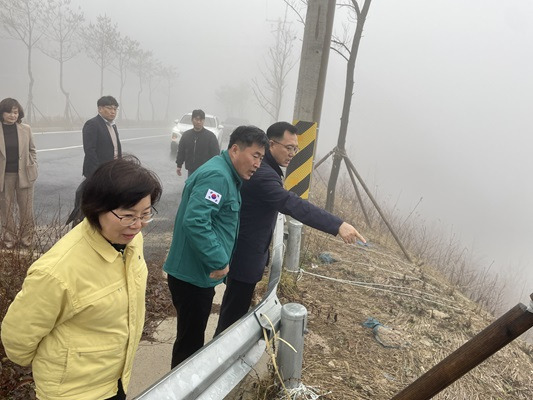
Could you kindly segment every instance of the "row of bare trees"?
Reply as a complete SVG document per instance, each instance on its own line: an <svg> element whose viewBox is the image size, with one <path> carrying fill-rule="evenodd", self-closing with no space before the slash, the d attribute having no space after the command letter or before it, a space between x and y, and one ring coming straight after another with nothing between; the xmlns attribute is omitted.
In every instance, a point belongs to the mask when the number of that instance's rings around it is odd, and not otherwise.
<svg viewBox="0 0 533 400"><path fill-rule="evenodd" d="M273 22L272 36L274 40L260 64L257 68L259 75L252 79L251 84L247 82L241 82L237 84L224 84L215 91L216 99L225 106L226 116L243 116L252 96L257 104L268 117L272 123L279 120L285 92L288 84L288 76L298 60L293 57L294 42L297 38L291 27L291 22L287 20L287 10L284 17Z"/></svg>
<svg viewBox="0 0 533 400"><path fill-rule="evenodd" d="M35 80L32 70L32 59L34 50L38 50L58 63L59 81L60 90L65 97L64 120L68 125L73 119L73 113L78 114L71 101L69 92L64 83L65 64L82 52L100 68L100 95L104 94L104 79L106 70L112 70L119 76L120 82L119 101L122 105L122 97L129 71L138 77L137 108L136 119L141 121L141 95L146 87L151 107L151 120L155 120L154 113L153 92L161 82L165 82L166 98L165 119L168 119L170 97L173 84L178 75L175 66L165 66L153 56L152 51L144 50L139 42L119 32L117 24L105 15L98 16L94 22L87 22L80 8L72 8L70 0L0 0L0 23L3 30L10 38L21 41L27 50L27 67L29 82L26 109L26 117L30 123L38 112L45 118L35 105L33 91ZM123 109L118 118L127 118Z"/></svg>
<svg viewBox="0 0 533 400"><path fill-rule="evenodd" d="M269 116L274 123L279 120L284 95L288 82L288 75L296 64L298 60L293 57L293 49L296 36L287 17L287 7L283 19L278 19L273 34L275 38L275 42L269 49L263 67L258 67L261 77L252 79L252 90L257 103Z"/></svg>

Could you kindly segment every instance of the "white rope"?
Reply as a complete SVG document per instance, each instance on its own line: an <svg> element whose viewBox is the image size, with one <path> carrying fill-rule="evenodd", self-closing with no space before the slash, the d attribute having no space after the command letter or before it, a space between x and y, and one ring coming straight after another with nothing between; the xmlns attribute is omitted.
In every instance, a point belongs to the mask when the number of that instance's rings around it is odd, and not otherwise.
<svg viewBox="0 0 533 400"><path fill-rule="evenodd" d="M318 389L310 386L306 386L301 383L298 387L292 389L288 389L281 392L278 396L282 396L277 398L280 400L316 400L333 392L330 391L326 393L322 394L317 393Z"/></svg>
<svg viewBox="0 0 533 400"><path fill-rule="evenodd" d="M436 295L413 288L397 285L391 285L372 282L358 281L353 281L337 278L333 278L327 277L323 275L308 272L301 268L299 277L300 279L301 274L305 273L313 276L335 280L342 283L360 286L381 287L385 288L396 289L407 290L419 293L426 296L438 298L442 297L442 295ZM451 303L455 301L452 300L443 299Z"/></svg>
<svg viewBox="0 0 533 400"><path fill-rule="evenodd" d="M372 249L372 248L361 246L360 246L356 249L376 254L379 254L385 256L405 265L406 266L411 267L413 264L403 260L396 256L391 254ZM341 239L337 237L331 237L331 235L327 235L324 233L319 231L319 234L335 241L337 241L343 243L345 242Z"/></svg>
<svg viewBox="0 0 533 400"><path fill-rule="evenodd" d="M438 295L434 295L414 289L399 286L387 285L372 283L352 281L329 277L313 273L300 269L302 273L317 277L323 279L351 285L358 287L366 288L402 296L409 297L423 301L432 303L436 304L459 311L462 309L441 302L414 295L407 293L403 293L391 290L380 288L375 286L381 286L393 288L400 288L404 290L413 290L422 294L426 296L439 297Z"/></svg>
<svg viewBox="0 0 533 400"><path fill-rule="evenodd" d="M339 260L349 264L353 264L365 266L377 269L406 278L424 283L426 285L435 289L437 289L437 287L429 283L422 280L422 279L412 275L408 275L404 273L380 267L372 263L354 262L343 260ZM358 247L357 250L364 250L364 251L382 255L386 256L408 267L412 267L412 264L411 264L399 259L396 257L386 253L377 251L371 249ZM341 239L334 237L332 240L344 243Z"/></svg>

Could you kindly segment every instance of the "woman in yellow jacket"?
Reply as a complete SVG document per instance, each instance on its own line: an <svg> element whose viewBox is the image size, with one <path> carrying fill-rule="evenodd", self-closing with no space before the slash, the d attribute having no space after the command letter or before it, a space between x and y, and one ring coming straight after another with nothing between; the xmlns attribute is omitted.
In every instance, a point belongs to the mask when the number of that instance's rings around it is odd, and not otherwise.
<svg viewBox="0 0 533 400"><path fill-rule="evenodd" d="M162 189L158 177L140 165L136 158L122 158L104 164L87 180L82 197L82 209L86 219L66 235L30 267L22 288L10 306L1 326L1 338L8 357L16 363L24 366L31 364L36 387L37 398L41 400L75 399L80 400L124 399L130 378L134 355L140 340L144 323L147 271L143 253L143 240L140 230L152 220L155 210L152 206L159 200Z"/></svg>

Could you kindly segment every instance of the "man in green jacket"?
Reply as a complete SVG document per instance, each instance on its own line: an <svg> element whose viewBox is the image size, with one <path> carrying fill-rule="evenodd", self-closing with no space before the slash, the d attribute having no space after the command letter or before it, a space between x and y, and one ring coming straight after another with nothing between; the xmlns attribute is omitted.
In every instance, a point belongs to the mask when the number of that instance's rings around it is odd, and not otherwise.
<svg viewBox="0 0 533 400"><path fill-rule="evenodd" d="M259 167L268 146L268 139L263 131L253 126L240 126L231 134L228 149L201 166L186 182L181 201L176 217L171 247L163 268L168 275L168 282L174 306L177 312L177 334L173 349L171 367L173 368L203 346L206 326L211 309L215 286L221 283L229 270L229 263L234 250L239 227L239 215L241 204L240 188L243 180L248 180Z"/></svg>

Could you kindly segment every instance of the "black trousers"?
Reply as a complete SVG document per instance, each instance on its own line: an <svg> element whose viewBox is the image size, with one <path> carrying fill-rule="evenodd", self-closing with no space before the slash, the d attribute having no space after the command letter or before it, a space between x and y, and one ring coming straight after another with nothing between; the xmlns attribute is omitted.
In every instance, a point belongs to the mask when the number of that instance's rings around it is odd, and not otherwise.
<svg viewBox="0 0 533 400"><path fill-rule="evenodd" d="M126 395L123 389L123 388L120 378L118 381L118 391L116 395L110 398L106 399L107 400L126 400Z"/></svg>
<svg viewBox="0 0 533 400"><path fill-rule="evenodd" d="M221 305L220 314L217 327L215 332L215 336L222 332L247 313L250 307L256 283L247 283L235 280L228 277L226 280L226 288Z"/></svg>
<svg viewBox="0 0 533 400"><path fill-rule="evenodd" d="M172 353L171 368L176 366L198 350L204 345L205 335L205 331L210 313L213 299L215 291L214 287L204 288L196 286L168 275L168 283L172 298L173 304L177 313L177 333Z"/></svg>

